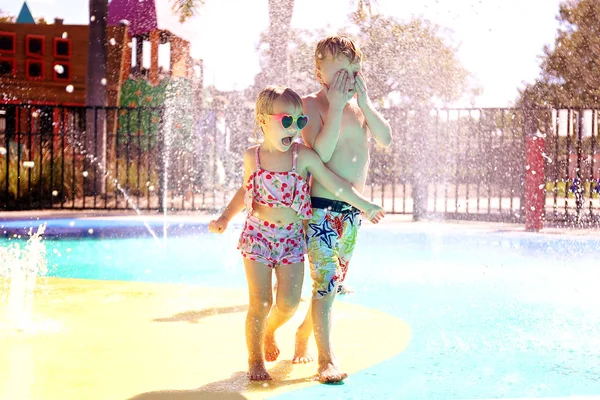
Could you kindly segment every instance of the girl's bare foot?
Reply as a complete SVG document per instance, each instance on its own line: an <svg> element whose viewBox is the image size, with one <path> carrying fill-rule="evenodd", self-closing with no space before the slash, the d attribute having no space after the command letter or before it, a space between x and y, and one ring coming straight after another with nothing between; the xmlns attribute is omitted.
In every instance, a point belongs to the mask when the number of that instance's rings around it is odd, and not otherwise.
<svg viewBox="0 0 600 400"><path fill-rule="evenodd" d="M257 361L255 362L249 362L249 366L248 375L250 380L255 381L263 381L272 379L266 370L265 366L263 361Z"/></svg>
<svg viewBox="0 0 600 400"><path fill-rule="evenodd" d="M308 351L308 339L300 339L296 335L295 351L292 362L294 364L304 364L312 362L314 360Z"/></svg>
<svg viewBox="0 0 600 400"><path fill-rule="evenodd" d="M347 378L348 374L340 371L336 365L332 362L327 362L321 363L320 361L318 372L319 380L324 383L333 383L340 382Z"/></svg>
<svg viewBox="0 0 600 400"><path fill-rule="evenodd" d="M264 356L266 361L269 362L275 361L279 357L280 351L277 345L274 335L266 334L264 341Z"/></svg>

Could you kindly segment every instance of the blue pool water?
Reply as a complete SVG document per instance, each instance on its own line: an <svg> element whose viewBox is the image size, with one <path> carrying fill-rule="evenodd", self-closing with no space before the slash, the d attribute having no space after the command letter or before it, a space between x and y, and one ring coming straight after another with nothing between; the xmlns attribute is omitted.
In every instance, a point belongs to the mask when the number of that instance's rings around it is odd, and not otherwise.
<svg viewBox="0 0 600 400"><path fill-rule="evenodd" d="M404 352L384 362L354 374L342 386L319 385L277 396L282 399L394 399L429 400L585 396L600 395L600 292L597 288L600 278L600 238L533 234L518 232L480 232L459 227L419 224L392 224L376 226L363 224L347 282L356 289L356 294L340 297L341 301L372 307L400 318L410 325L413 337ZM223 236L208 234L205 224L186 224L174 226L164 246L135 226L135 235L125 234L122 221L85 221L85 227L69 225L69 220L53 220L48 233L48 275L60 277L190 283L210 286L245 287L245 279L241 259L235 248L240 227L234 224ZM9 232L23 222L3 223ZM71 237L78 228L81 237Z"/></svg>

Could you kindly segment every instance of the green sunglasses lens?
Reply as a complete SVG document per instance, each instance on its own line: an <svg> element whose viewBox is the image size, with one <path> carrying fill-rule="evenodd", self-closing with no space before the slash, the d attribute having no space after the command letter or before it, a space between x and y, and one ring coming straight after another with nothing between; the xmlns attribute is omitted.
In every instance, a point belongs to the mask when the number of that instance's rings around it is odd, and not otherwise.
<svg viewBox="0 0 600 400"><path fill-rule="evenodd" d="M306 116L299 116L297 120L297 126L300 131L302 129L307 125L308 121L308 117Z"/></svg>
<svg viewBox="0 0 600 400"><path fill-rule="evenodd" d="M292 125L293 121L293 117L288 115L284 116L283 116L281 120L281 125L282 123L283 128L287 129Z"/></svg>

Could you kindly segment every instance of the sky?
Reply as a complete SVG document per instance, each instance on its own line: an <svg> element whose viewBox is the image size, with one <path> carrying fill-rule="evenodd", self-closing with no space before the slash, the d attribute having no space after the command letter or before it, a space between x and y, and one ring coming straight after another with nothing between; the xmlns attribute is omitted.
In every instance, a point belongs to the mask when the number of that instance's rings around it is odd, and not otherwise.
<svg viewBox="0 0 600 400"><path fill-rule="evenodd" d="M512 104L524 82L533 82L539 74L539 65L544 45L553 45L559 24L556 18L561 0L378 0L376 9L380 14L392 16L401 22L415 17L427 19L443 28L444 37L458 48L457 57L464 67L472 73L483 92L474 105L481 107L504 107ZM191 41L193 57L204 59L205 86L214 85L221 90L240 90L250 85L259 69L256 47L260 33L268 28L267 0L206 0L199 16L182 25L171 15L169 0L156 0L160 27L171 31ZM324 28L333 33L348 22L348 15L353 9L357 0L296 0L292 22L293 27L309 29ZM64 18L64 24L85 24L88 20L88 0L26 0L35 18L42 16L50 23L55 17ZM22 4L21 0L0 0L0 9L17 16Z"/></svg>

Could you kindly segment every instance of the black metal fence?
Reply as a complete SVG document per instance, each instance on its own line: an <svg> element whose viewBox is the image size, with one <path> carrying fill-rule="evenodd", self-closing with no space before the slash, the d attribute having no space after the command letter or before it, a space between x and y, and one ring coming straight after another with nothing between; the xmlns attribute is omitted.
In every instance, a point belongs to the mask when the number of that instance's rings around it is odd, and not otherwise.
<svg viewBox="0 0 600 400"><path fill-rule="evenodd" d="M544 113L538 113L537 120L544 122L538 124L538 138L544 141L546 151L544 155L546 189L545 220L559 224L574 224L582 226L590 225L595 226L600 222L600 155L598 151L598 129L599 125L597 109L567 108L548 110Z"/></svg>
<svg viewBox="0 0 600 400"><path fill-rule="evenodd" d="M39 106L21 104L0 106L0 209L102 209L111 210L134 209L147 211L178 210L215 210L223 207L243 182L242 151L253 142L253 110L241 107L219 110L191 110L152 108L95 108ZM395 140L390 148L382 149L371 142L371 163L365 194L391 213L412 214L417 217L517 222L524 221L526 157L525 146L524 113L518 108L424 110L386 109L385 113L392 125ZM598 110L554 110L548 109L535 113L538 138L545 141L546 220L554 223L597 222L600 208L599 158L597 154ZM100 134L104 129L105 120L107 136Z"/></svg>

